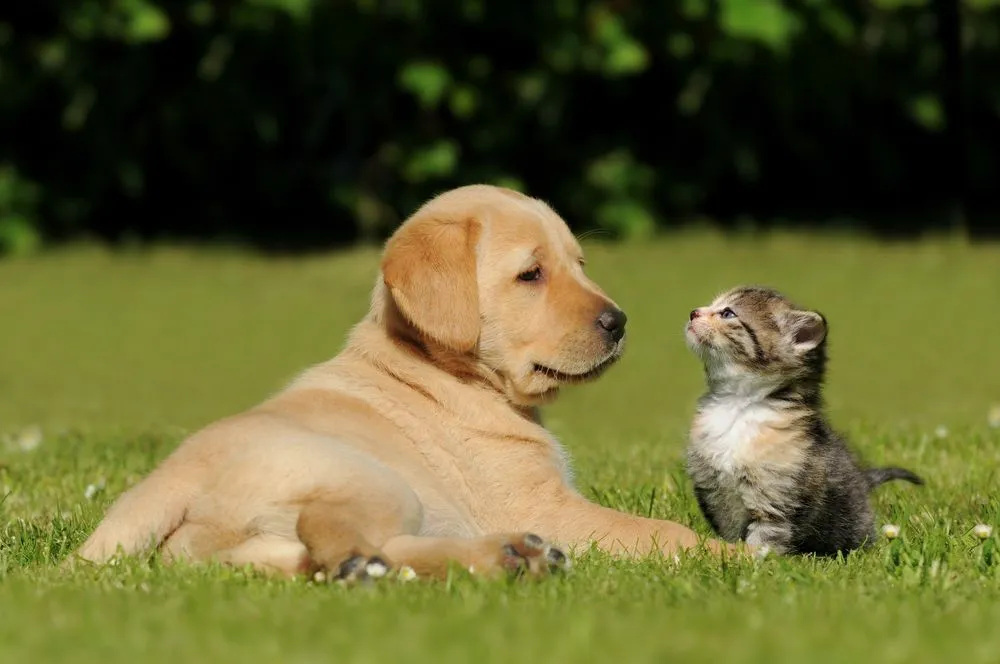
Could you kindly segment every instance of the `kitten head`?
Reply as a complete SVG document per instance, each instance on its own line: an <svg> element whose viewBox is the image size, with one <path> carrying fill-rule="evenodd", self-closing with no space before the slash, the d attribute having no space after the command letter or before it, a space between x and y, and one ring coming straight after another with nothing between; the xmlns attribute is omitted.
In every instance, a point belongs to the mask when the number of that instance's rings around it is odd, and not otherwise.
<svg viewBox="0 0 1000 664"><path fill-rule="evenodd" d="M751 390L774 390L800 382L818 384L822 379L826 357L827 322L820 313L799 308L778 292L764 287L742 286L723 293L707 306L697 308L690 313L686 331L687 343L703 362L709 381L718 385L729 383Z"/></svg>

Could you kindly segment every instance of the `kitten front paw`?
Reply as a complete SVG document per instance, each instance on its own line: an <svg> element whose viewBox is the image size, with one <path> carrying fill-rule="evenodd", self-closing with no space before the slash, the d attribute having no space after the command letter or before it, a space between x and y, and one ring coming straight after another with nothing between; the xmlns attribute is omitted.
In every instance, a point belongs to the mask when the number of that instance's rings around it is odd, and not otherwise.
<svg viewBox="0 0 1000 664"><path fill-rule="evenodd" d="M783 555L790 550L787 544L790 534L788 529L781 525L756 522L750 525L745 540L755 559L761 560L771 555Z"/></svg>

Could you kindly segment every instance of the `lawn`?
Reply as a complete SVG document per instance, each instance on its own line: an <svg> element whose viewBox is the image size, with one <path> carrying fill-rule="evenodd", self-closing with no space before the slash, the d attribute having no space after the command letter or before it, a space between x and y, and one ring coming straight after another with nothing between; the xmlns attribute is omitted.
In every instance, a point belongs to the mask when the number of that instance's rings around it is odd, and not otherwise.
<svg viewBox="0 0 1000 664"><path fill-rule="evenodd" d="M701 388L700 368L683 343L685 314L723 289L742 282L764 282L825 313L831 326L830 416L867 460L908 465L928 479L928 486L887 485L875 497L880 523L899 524L902 535L841 562L801 558L725 563L706 557L614 563L595 553L582 555L569 575L537 583L484 582L459 573L445 583L391 583L352 589L266 579L239 569L163 567L137 560L104 570L60 571L56 564L89 533L111 500L161 459L187 432L266 397L306 366L337 353L348 327L364 313L378 260L374 250L298 258L266 259L231 250L169 248L114 254L90 246L0 265L0 662L441 662L578 661L995 662L1000 646L1000 537L979 542L970 531L979 522L1000 527L1000 428L990 428L989 412L1000 404L1000 249L947 239L887 244L856 237L778 234L752 238L695 233L672 236L645 246L587 244L589 270L629 313L630 341L624 360L597 383L572 389L546 411L546 422L571 450L582 490L612 507L679 520L707 533L680 465L687 424Z"/></svg>

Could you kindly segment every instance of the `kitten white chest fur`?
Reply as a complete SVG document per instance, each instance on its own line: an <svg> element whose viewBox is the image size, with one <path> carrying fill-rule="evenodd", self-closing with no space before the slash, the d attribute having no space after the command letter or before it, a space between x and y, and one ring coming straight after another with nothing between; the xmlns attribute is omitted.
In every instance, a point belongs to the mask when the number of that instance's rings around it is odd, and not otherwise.
<svg viewBox="0 0 1000 664"><path fill-rule="evenodd" d="M754 441L767 426L773 422L775 415L772 409L762 404L738 398L717 400L705 405L699 412L692 441L693 450L703 457L717 471L730 475L734 474L742 464Z"/></svg>
<svg viewBox="0 0 1000 664"><path fill-rule="evenodd" d="M702 498L710 504L714 522L721 536L732 541L740 537L751 518L741 488L742 471L752 457L751 453L754 442L773 419L774 412L760 403L741 398L730 398L709 402L701 408L697 417L689 448L689 468L696 487L704 490Z"/></svg>

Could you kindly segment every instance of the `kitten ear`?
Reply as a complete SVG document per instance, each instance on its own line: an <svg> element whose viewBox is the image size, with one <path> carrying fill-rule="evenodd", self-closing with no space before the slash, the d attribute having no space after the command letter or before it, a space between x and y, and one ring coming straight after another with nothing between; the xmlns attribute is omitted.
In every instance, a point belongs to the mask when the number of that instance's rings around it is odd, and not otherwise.
<svg viewBox="0 0 1000 664"><path fill-rule="evenodd" d="M827 333L827 326L825 318L819 312L807 311L794 311L789 313L788 319L793 342L797 351L804 352L814 349L822 343Z"/></svg>

